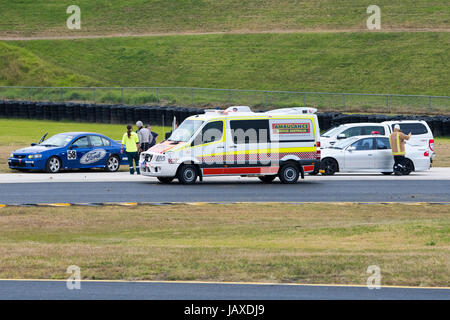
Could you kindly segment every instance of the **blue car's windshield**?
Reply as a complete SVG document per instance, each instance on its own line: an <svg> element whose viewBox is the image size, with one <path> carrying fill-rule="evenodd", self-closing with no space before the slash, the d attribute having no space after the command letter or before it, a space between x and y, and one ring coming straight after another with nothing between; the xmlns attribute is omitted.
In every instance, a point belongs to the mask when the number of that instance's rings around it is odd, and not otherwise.
<svg viewBox="0 0 450 320"><path fill-rule="evenodd" d="M73 135L61 134L57 134L45 140L41 143L39 144L40 146L55 147L62 147L68 144L74 137Z"/></svg>

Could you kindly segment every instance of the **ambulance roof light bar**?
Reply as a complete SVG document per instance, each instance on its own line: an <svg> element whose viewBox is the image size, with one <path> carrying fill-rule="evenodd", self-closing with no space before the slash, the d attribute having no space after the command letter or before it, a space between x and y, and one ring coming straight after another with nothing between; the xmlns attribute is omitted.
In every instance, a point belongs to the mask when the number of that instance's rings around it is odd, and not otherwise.
<svg viewBox="0 0 450 320"><path fill-rule="evenodd" d="M293 108L284 108L272 110L267 112L267 113L274 114L282 114L286 115L291 114L315 114L317 111L317 109L313 108L306 108L297 107Z"/></svg>
<svg viewBox="0 0 450 320"><path fill-rule="evenodd" d="M253 111L247 106L231 106L224 110L216 109L204 109L205 113L213 113L224 114L224 115L236 112L249 113L253 113Z"/></svg>

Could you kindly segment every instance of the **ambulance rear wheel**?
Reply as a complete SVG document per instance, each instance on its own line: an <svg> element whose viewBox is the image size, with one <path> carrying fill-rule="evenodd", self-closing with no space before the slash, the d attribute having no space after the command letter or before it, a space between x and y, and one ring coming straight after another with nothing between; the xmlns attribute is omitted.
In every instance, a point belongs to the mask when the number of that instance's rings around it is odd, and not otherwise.
<svg viewBox="0 0 450 320"><path fill-rule="evenodd" d="M197 170L195 166L190 164L183 164L178 171L177 176L178 179L180 183L185 184L191 184L195 183L198 176Z"/></svg>
<svg viewBox="0 0 450 320"><path fill-rule="evenodd" d="M285 184L290 184L295 183L298 181L299 177L299 170L297 165L292 163L289 163L280 168L279 174L280 181Z"/></svg>
<svg viewBox="0 0 450 320"><path fill-rule="evenodd" d="M173 181L174 177L157 177L157 178L161 183L166 184L171 183Z"/></svg>
<svg viewBox="0 0 450 320"><path fill-rule="evenodd" d="M276 175L265 175L263 176L258 176L258 177L261 181L265 183L269 183L273 181L276 177Z"/></svg>

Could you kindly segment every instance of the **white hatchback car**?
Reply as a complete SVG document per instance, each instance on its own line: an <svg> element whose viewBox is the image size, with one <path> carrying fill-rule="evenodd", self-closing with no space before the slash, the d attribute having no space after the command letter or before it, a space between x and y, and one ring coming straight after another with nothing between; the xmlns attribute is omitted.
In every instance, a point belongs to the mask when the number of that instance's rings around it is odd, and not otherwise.
<svg viewBox="0 0 450 320"><path fill-rule="evenodd" d="M393 131L394 125L399 124L402 132L406 134L411 132L412 136L408 143L414 146L420 147L420 146L428 148L431 160L431 161L435 158L434 145L434 139L432 131L426 122L422 120L402 120L400 121L386 121L379 123L355 123L343 124L337 127L332 128L321 135L321 147L326 148L332 146L339 141L355 136L370 135L377 134L383 136L389 136Z"/></svg>
<svg viewBox="0 0 450 320"><path fill-rule="evenodd" d="M322 174L327 175L332 175L336 172L380 172L387 175L393 173L393 168L394 162L388 136L370 135L368 136L356 136L337 142L332 146L321 150L322 157L320 167ZM406 143L405 147L406 155L405 164L407 168L406 175L413 171L425 171L430 169L431 165L429 151L426 146L416 146Z"/></svg>

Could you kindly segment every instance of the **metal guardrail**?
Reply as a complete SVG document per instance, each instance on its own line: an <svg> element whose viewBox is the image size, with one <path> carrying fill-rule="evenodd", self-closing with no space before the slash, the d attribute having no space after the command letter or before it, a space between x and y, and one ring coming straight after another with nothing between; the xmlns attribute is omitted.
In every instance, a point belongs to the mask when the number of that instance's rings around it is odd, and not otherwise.
<svg viewBox="0 0 450 320"><path fill-rule="evenodd" d="M52 87L20 86L0 86L0 99L8 99L38 101L76 102L93 103L139 105L188 105L192 106L211 105L247 105L262 109L269 109L277 107L299 106L316 107L322 111L404 113L439 113L450 114L450 96L416 95L394 94L335 93L325 92L279 91L200 88L172 87Z"/></svg>

